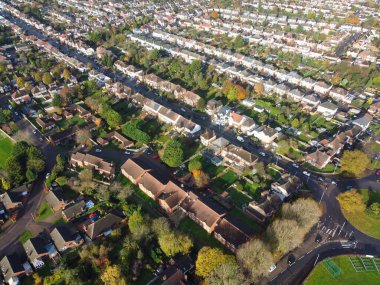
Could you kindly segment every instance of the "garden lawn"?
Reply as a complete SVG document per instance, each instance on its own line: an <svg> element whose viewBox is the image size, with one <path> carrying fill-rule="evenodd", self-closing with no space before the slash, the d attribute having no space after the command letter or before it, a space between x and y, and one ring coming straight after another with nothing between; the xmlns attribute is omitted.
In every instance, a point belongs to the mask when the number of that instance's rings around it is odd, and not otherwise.
<svg viewBox="0 0 380 285"><path fill-rule="evenodd" d="M13 149L13 143L11 139L6 136L2 133L0 133L0 168L4 168L5 164Z"/></svg>
<svg viewBox="0 0 380 285"><path fill-rule="evenodd" d="M377 272L356 272L353 267L350 261L348 256L339 256L332 259L340 269L340 275L335 278L328 272L324 265L320 262L305 281L304 285L355 285L362 284L371 285L375 285L379 284L380 277Z"/></svg>
<svg viewBox="0 0 380 285"><path fill-rule="evenodd" d="M23 244L28 240L33 237L32 233L29 231L25 231L19 236L18 241L22 244Z"/></svg>
<svg viewBox="0 0 380 285"><path fill-rule="evenodd" d="M238 175L231 170L229 170L221 176L219 177L211 183L211 188L216 192L220 194L222 193L232 184L238 179Z"/></svg>
<svg viewBox="0 0 380 285"><path fill-rule="evenodd" d="M371 215L366 212L357 212L351 213L347 212L344 208L341 208L344 215L347 220L355 227L364 233L370 236L380 239L380 218L377 218ZM380 193L365 189L361 189L360 192L362 196L364 202L367 206L375 202L380 203Z"/></svg>
<svg viewBox="0 0 380 285"><path fill-rule="evenodd" d="M247 182L243 183L243 191L244 191L253 198L255 199L260 197L260 193L261 191L259 189L259 184L256 182L251 183L246 181Z"/></svg>
<svg viewBox="0 0 380 285"><path fill-rule="evenodd" d="M230 188L228 191L229 195L229 201L233 204L238 207L241 207L248 204L253 200L250 198L234 188Z"/></svg>
<svg viewBox="0 0 380 285"><path fill-rule="evenodd" d="M212 235L207 233L203 228L188 217L185 217L181 222L178 227L180 231L189 235L193 239L195 246L199 249L203 246L208 246L215 247L223 249L223 247L221 243L217 240Z"/></svg>
<svg viewBox="0 0 380 285"><path fill-rule="evenodd" d="M38 222L43 220L53 215L54 213L52 209L50 207L44 199L39 207L37 212L38 214L38 215L35 219L36 222Z"/></svg>
<svg viewBox="0 0 380 285"><path fill-rule="evenodd" d="M262 225L261 225L243 212L236 208L233 208L229 213L231 216L241 221L242 223L253 231L257 233L261 233L264 229Z"/></svg>

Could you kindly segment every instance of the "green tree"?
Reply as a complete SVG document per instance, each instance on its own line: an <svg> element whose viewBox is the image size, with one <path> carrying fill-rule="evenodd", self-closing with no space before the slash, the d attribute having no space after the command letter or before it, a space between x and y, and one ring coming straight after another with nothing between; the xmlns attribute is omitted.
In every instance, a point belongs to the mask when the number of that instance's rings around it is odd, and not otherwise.
<svg viewBox="0 0 380 285"><path fill-rule="evenodd" d="M191 173L194 170L198 170L202 169L202 162L198 159L194 159L190 161L188 165L188 169Z"/></svg>
<svg viewBox="0 0 380 285"><path fill-rule="evenodd" d="M70 71L66 68L65 68L62 73L62 77L66 80L70 79L70 75L71 77Z"/></svg>
<svg viewBox="0 0 380 285"><path fill-rule="evenodd" d="M61 96L58 94L54 94L52 101L53 106L58 107L62 107L63 103Z"/></svg>
<svg viewBox="0 0 380 285"><path fill-rule="evenodd" d="M172 167L176 167L180 166L183 160L183 147L181 141L177 139L170 139L166 144L163 151L162 159L168 166Z"/></svg>
<svg viewBox="0 0 380 285"><path fill-rule="evenodd" d="M202 98L200 98L197 103L196 106L197 109L200 110L204 110L206 107L206 103L204 99Z"/></svg>
<svg viewBox="0 0 380 285"><path fill-rule="evenodd" d="M380 216L380 203L376 202L374 203L372 203L369 208L369 209L373 215L378 216Z"/></svg>
<svg viewBox="0 0 380 285"><path fill-rule="evenodd" d="M366 207L366 206L360 193L360 192L355 189L354 189L347 191L338 195L337 199L344 213L345 212L350 213L354 213L358 212L361 213L365 211Z"/></svg>
<svg viewBox="0 0 380 285"><path fill-rule="evenodd" d="M101 279L104 283L106 285L125 285L127 284L126 279L123 275L121 269L119 265L110 265L112 266L107 266L106 268L101 275Z"/></svg>
<svg viewBox="0 0 380 285"><path fill-rule="evenodd" d="M188 254L193 246L193 243L191 239L187 236L181 233L177 232L172 232L161 235L158 239L158 242L163 252L168 256L173 256L177 254Z"/></svg>
<svg viewBox="0 0 380 285"><path fill-rule="evenodd" d="M37 174L32 171L33 170L27 169L26 173L26 177L28 182L32 182L37 178Z"/></svg>
<svg viewBox="0 0 380 285"><path fill-rule="evenodd" d="M240 35L239 35L235 38L234 43L234 47L235 49L239 49L245 46L245 43L243 37Z"/></svg>
<svg viewBox="0 0 380 285"><path fill-rule="evenodd" d="M298 128L300 123L299 122L298 118L294 118L291 123L291 126L295 128Z"/></svg>
<svg viewBox="0 0 380 285"><path fill-rule="evenodd" d="M59 176L61 177L57 177L55 181L56 181L58 185L62 187L62 186L67 185L68 181L68 179L64 176Z"/></svg>
<svg viewBox="0 0 380 285"><path fill-rule="evenodd" d="M17 77L16 79L16 83L17 85L20 89L25 87L25 82L23 77Z"/></svg>
<svg viewBox="0 0 380 285"><path fill-rule="evenodd" d="M149 221L141 214L140 210L137 210L133 212L128 221L128 225L131 233L136 240L140 240L145 238L149 235L150 231Z"/></svg>
<svg viewBox="0 0 380 285"><path fill-rule="evenodd" d="M214 270L218 267L224 264L236 262L234 256L225 254L222 250L216 248L204 247L198 252L196 263L196 275L200 277L205 278L209 276L212 272Z"/></svg>
<svg viewBox="0 0 380 285"><path fill-rule="evenodd" d="M8 190L10 189L11 185L10 183L6 178L2 177L1 180L2 188L7 191Z"/></svg>
<svg viewBox="0 0 380 285"><path fill-rule="evenodd" d="M370 160L366 154L362 151L358 150L354 150L352 151L345 151L341 159L341 171L345 174L349 176L358 177L362 175L370 164Z"/></svg>
<svg viewBox="0 0 380 285"><path fill-rule="evenodd" d="M43 72L42 81L45 85L51 85L49 84L53 83L53 79L49 72L45 72L44 74Z"/></svg>

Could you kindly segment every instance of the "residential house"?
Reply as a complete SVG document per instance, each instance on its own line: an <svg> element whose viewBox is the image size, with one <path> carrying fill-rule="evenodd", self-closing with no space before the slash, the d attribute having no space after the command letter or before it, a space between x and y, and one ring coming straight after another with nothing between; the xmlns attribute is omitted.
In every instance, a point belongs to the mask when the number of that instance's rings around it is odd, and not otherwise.
<svg viewBox="0 0 380 285"><path fill-rule="evenodd" d="M56 126L55 122L41 118L36 118L36 122L38 126L39 125L42 130L49 130L55 127Z"/></svg>
<svg viewBox="0 0 380 285"><path fill-rule="evenodd" d="M310 94L308 95L307 95L302 98L302 102L305 103L310 106L313 107L318 106L316 105L320 104L320 100L318 96L315 94Z"/></svg>
<svg viewBox="0 0 380 285"><path fill-rule="evenodd" d="M129 158L121 167L121 173L134 184L137 185L138 182L141 178L149 169L150 168L145 169L145 168L139 160L134 158Z"/></svg>
<svg viewBox="0 0 380 285"><path fill-rule="evenodd" d="M222 106L214 115L214 120L217 125L225 126L228 122L230 117L231 111L231 107L227 106Z"/></svg>
<svg viewBox="0 0 380 285"><path fill-rule="evenodd" d="M228 122L229 126L230 126L236 129L240 130L242 125L245 120L245 117L242 115L235 112L231 112L229 118L228 117Z"/></svg>
<svg viewBox="0 0 380 285"><path fill-rule="evenodd" d="M223 217L215 228L214 233L214 237L220 242L233 252L235 253L238 247L243 244L247 242L255 233L251 231L245 226L241 224L238 220L229 215L225 215L227 216Z"/></svg>
<svg viewBox="0 0 380 285"><path fill-rule="evenodd" d="M83 200L78 201L80 202L73 202L67 205L62 211L62 217L67 221L69 221L73 219L84 212L85 210L85 201Z"/></svg>
<svg viewBox="0 0 380 285"><path fill-rule="evenodd" d="M56 226L50 233L50 236L58 251L62 253L68 249L75 248L79 246L84 242L82 238L78 232L71 226L67 224L63 225Z"/></svg>
<svg viewBox="0 0 380 285"><path fill-rule="evenodd" d="M329 96L330 94L330 97L339 102L345 102L350 103L350 99L349 101L348 98L348 91L340 87L333 87L330 91ZM348 100L349 102L347 102Z"/></svg>
<svg viewBox="0 0 380 285"><path fill-rule="evenodd" d="M8 191L3 194L0 195L1 202L2 202L5 208L8 212L11 212L16 210L22 207L24 203L25 203L28 196L28 189L26 185L21 186Z"/></svg>
<svg viewBox="0 0 380 285"><path fill-rule="evenodd" d="M214 131L209 129L205 130L200 136L201 143L205 146L209 146L211 142L215 140L216 139L216 135Z"/></svg>
<svg viewBox="0 0 380 285"><path fill-rule="evenodd" d="M98 157L90 154L86 154L79 152L72 154L70 160L70 165L73 167L85 167L97 171L101 174L109 178L113 177L115 173L115 166L111 163L107 162L101 158Z"/></svg>
<svg viewBox="0 0 380 285"><path fill-rule="evenodd" d="M168 266L165 270L149 282L148 281L147 285L184 285L188 284L186 280L187 280L186 276L182 270L174 266Z"/></svg>
<svg viewBox="0 0 380 285"><path fill-rule="evenodd" d="M275 214L279 209L282 202L280 197L278 195L274 194L270 195L267 191L262 193L261 199L258 201L253 201L249 203L248 207L245 208L245 212L250 216L258 221L258 222L263 223L269 218Z"/></svg>
<svg viewBox="0 0 380 285"><path fill-rule="evenodd" d="M201 98L200 96L191 91L186 91L182 93L180 93L175 96L178 100L183 102L190 106L195 107L197 106L197 104Z"/></svg>
<svg viewBox="0 0 380 285"><path fill-rule="evenodd" d="M371 115L378 117L380 117L380 101L372 104L371 105L368 111Z"/></svg>
<svg viewBox="0 0 380 285"><path fill-rule="evenodd" d="M321 169L325 167L330 161L331 157L328 153L318 150L317 150L314 152L309 154L305 157L305 161L311 165L319 169Z"/></svg>
<svg viewBox="0 0 380 285"><path fill-rule="evenodd" d="M273 142L278 136L279 135L277 131L274 129L268 126L261 126L253 130L253 135L260 140L261 143L267 145L273 143Z"/></svg>
<svg viewBox="0 0 380 285"><path fill-rule="evenodd" d="M30 265L26 260L24 262L16 253L12 253L14 254L7 255L2 258L0 262L0 268L5 282L10 285L17 285L21 284L20 279L22 277L31 274L33 271Z"/></svg>
<svg viewBox="0 0 380 285"><path fill-rule="evenodd" d="M222 155L224 158L224 162L230 165L235 166L240 169L251 168L252 168L254 164L258 161L258 158L253 154L247 151L240 147L238 147L232 144L231 144L222 150Z"/></svg>
<svg viewBox="0 0 380 285"><path fill-rule="evenodd" d="M230 142L224 138L222 137L220 137L212 141L210 145L209 144L209 149L214 153L212 154L217 155L221 154L224 149L224 148L228 146Z"/></svg>
<svg viewBox="0 0 380 285"><path fill-rule="evenodd" d="M219 111L219 110L223 105L221 101L213 99L212 99L208 101L206 107L206 113L211 116L212 116Z"/></svg>
<svg viewBox="0 0 380 285"><path fill-rule="evenodd" d="M157 198L160 205L165 211L169 214L173 213L179 206L188 196L187 192L185 191L180 187L171 181L169 181L165 186L163 190L160 193Z"/></svg>
<svg viewBox="0 0 380 285"><path fill-rule="evenodd" d="M57 189L50 190L46 196L45 198L48 204L53 210L55 212L57 212L61 210L67 205L67 201L64 196L63 192L61 188L55 188Z"/></svg>
<svg viewBox="0 0 380 285"><path fill-rule="evenodd" d="M191 190L188 197L184 199L180 206L182 211L188 215L192 219L209 233L213 232L219 221L225 214L226 212L224 209L208 198L204 196L199 195L192 191Z"/></svg>
<svg viewBox="0 0 380 285"><path fill-rule="evenodd" d="M290 196L299 190L302 185L301 181L297 176L293 176L287 173L286 173L277 181L273 182L271 185L271 190L278 194L282 201L283 200Z"/></svg>
<svg viewBox="0 0 380 285"><path fill-rule="evenodd" d="M120 224L123 219L120 217L112 213L109 213L104 216L94 221L88 220L83 225L83 230L91 240L93 240L101 236L107 236L111 233L113 228Z"/></svg>
<svg viewBox="0 0 380 285"><path fill-rule="evenodd" d="M325 116L329 117L333 117L336 113L338 111L338 107L334 104L328 101L321 103L317 108L317 112L318 112L324 115Z"/></svg>
<svg viewBox="0 0 380 285"><path fill-rule="evenodd" d="M318 81L314 86L314 91L317 93L321 95L328 95L329 92L332 87L332 85L330 85L322 81Z"/></svg>
<svg viewBox="0 0 380 285"><path fill-rule="evenodd" d="M26 241L23 245L26 254L28 259L33 266L35 268L39 268L43 267L45 263L44 260L46 259L55 257L57 255L57 251L52 243L46 239L42 238L41 236L36 236L38 237L31 238Z"/></svg>
<svg viewBox="0 0 380 285"><path fill-rule="evenodd" d="M126 138L118 132L116 131L114 131L110 133L104 138L107 139L112 139L116 140L119 144L119 146L121 149L125 149L133 146L134 144L134 143Z"/></svg>
<svg viewBox="0 0 380 285"><path fill-rule="evenodd" d="M352 124L358 126L364 131L367 129L372 121L373 117L370 114L366 113L364 115L357 119L353 120Z"/></svg>
<svg viewBox="0 0 380 285"><path fill-rule="evenodd" d="M29 103L31 100L31 96L29 95L29 91L28 91L25 89L20 89L13 93L12 93L11 97L14 102L18 105L26 103Z"/></svg>

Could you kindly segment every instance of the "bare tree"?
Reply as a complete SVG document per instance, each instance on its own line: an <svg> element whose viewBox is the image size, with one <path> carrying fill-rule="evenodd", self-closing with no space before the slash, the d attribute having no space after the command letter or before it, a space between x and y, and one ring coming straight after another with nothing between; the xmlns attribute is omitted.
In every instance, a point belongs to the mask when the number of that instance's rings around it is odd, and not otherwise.
<svg viewBox="0 0 380 285"><path fill-rule="evenodd" d="M237 259L238 261L253 281L257 281L261 277L267 275L270 267L273 263L273 257L271 253L265 244L259 239L254 239L244 244L238 249L237 254Z"/></svg>
<svg viewBox="0 0 380 285"><path fill-rule="evenodd" d="M79 130L78 131L76 134L76 140L77 144L85 144L90 140L91 136L91 134L89 130L85 128L83 128Z"/></svg>

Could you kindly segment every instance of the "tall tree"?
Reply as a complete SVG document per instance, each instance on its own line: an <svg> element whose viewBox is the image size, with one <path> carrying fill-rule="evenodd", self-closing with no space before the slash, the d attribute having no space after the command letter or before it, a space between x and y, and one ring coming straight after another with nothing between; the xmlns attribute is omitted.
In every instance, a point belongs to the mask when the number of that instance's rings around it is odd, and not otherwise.
<svg viewBox="0 0 380 285"><path fill-rule="evenodd" d="M205 278L209 276L212 272L214 270L219 266L224 265L222 264L232 263L236 262L234 256L223 253L220 249L207 247L203 247L198 253L196 264L196 275Z"/></svg>
<svg viewBox="0 0 380 285"><path fill-rule="evenodd" d="M42 80L45 85L51 85L49 84L53 83L53 79L49 72L45 72L44 74L43 72Z"/></svg>
<svg viewBox="0 0 380 285"><path fill-rule="evenodd" d="M254 239L244 244L238 248L237 255L237 259L239 263L247 272L252 280L256 280L257 281L260 277L268 275L268 271L271 265L274 263L272 254L267 247L262 241L258 239Z"/></svg>
<svg viewBox="0 0 380 285"><path fill-rule="evenodd" d="M162 159L168 166L172 167L176 167L180 166L183 160L183 147L181 141L178 139L170 139L166 144L163 151Z"/></svg>
<svg viewBox="0 0 380 285"><path fill-rule="evenodd" d="M345 151L341 159L341 171L349 176L358 177L362 175L370 164L370 160L366 154L362 151L358 150L355 150L351 151Z"/></svg>

